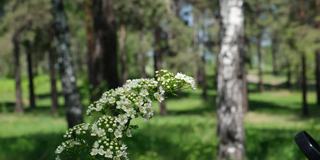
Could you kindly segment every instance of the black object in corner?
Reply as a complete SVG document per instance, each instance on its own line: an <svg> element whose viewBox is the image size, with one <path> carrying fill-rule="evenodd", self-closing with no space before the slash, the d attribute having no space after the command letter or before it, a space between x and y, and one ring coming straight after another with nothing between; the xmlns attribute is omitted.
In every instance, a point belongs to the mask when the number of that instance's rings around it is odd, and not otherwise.
<svg viewBox="0 0 320 160"><path fill-rule="evenodd" d="M297 145L298 145L300 149L309 160L320 160L320 147L318 143L306 132L304 131L300 131L295 137L295 141Z"/></svg>

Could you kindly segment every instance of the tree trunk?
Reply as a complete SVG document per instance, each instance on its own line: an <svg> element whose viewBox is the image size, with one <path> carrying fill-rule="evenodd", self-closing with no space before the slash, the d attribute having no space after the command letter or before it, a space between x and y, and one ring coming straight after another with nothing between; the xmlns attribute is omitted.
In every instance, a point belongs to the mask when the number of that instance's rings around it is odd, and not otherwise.
<svg viewBox="0 0 320 160"><path fill-rule="evenodd" d="M249 104L248 93L247 82L246 73L244 70L242 77L243 75L243 80L242 91L242 95L243 97L242 102L243 112L246 113L249 111Z"/></svg>
<svg viewBox="0 0 320 160"><path fill-rule="evenodd" d="M242 105L244 113L246 113L249 109L248 89L247 84L247 74L245 66L246 58L246 52L244 47L245 43L245 37L244 37L240 39L242 41L239 43L244 45L242 46L240 46L240 76L242 79L242 84L241 88L242 92Z"/></svg>
<svg viewBox="0 0 320 160"><path fill-rule="evenodd" d="M303 116L308 116L309 112L308 110L307 97L307 85L306 68L306 61L305 54L302 54L301 61L302 59L302 85L301 83L302 87L302 112Z"/></svg>
<svg viewBox="0 0 320 160"><path fill-rule="evenodd" d="M320 106L320 50L317 50L315 54L316 54L316 59L315 57L316 63L315 61L316 67L316 90L317 98L316 96L317 100L317 105Z"/></svg>
<svg viewBox="0 0 320 160"><path fill-rule="evenodd" d="M217 95L218 117L218 136L219 140L218 149L218 160L242 160L245 156L245 148L244 144L245 138L243 120L243 92L242 88L244 84L241 68L243 67L241 61L241 51L243 51L243 39L244 31L243 24L244 18L242 9L243 5L243 0L220 0L220 13L222 18L221 33L222 37L220 53L218 57L218 80Z"/></svg>
<svg viewBox="0 0 320 160"><path fill-rule="evenodd" d="M50 80L51 94L51 111L54 115L57 111L58 105L58 98L56 82L56 68L55 70L56 59L55 57L52 49L50 49L49 52L48 60L49 62Z"/></svg>
<svg viewBox="0 0 320 160"><path fill-rule="evenodd" d="M292 85L291 80L292 82L291 78L292 80L292 76L291 65L288 59L287 61L287 80L286 85L288 89L291 89Z"/></svg>
<svg viewBox="0 0 320 160"><path fill-rule="evenodd" d="M277 65L277 57L276 57L278 49L278 40L276 36L277 34L277 32L275 32L272 38L272 47L271 45L272 49L272 71L273 75L277 75L278 74Z"/></svg>
<svg viewBox="0 0 320 160"><path fill-rule="evenodd" d="M56 51L58 59L59 69L62 85L65 102L66 110L66 116L69 128L70 128L78 124L83 122L83 109L80 100L80 96L76 86L76 79L74 71L72 64L70 49L70 39L69 30L67 22L67 18L64 10L63 1L61 0L52 0L52 10L54 26L54 33L56 40Z"/></svg>
<svg viewBox="0 0 320 160"><path fill-rule="evenodd" d="M20 59L20 48L19 41L20 31L17 31L14 35L12 40L14 52L14 64L15 82L15 92L16 96L15 105L15 112L17 112L19 113L23 112L23 104L22 93L21 80L21 76Z"/></svg>
<svg viewBox="0 0 320 160"><path fill-rule="evenodd" d="M199 57L200 59L198 63L197 70L197 82L202 88L202 94L201 94L203 99L207 99L207 88L205 70L205 58L203 49L203 45L202 44L198 44L199 46L199 50L200 52Z"/></svg>
<svg viewBox="0 0 320 160"><path fill-rule="evenodd" d="M88 76L89 84L90 98L91 102L94 101L95 97L94 92L94 87L96 86L95 81L96 81L95 78L96 78L94 74L95 73L93 65L94 63L94 36L93 23L92 0L85 0L84 3L85 19L87 44L87 58Z"/></svg>
<svg viewBox="0 0 320 160"><path fill-rule="evenodd" d="M243 98L242 101L242 105L244 113L247 113L249 110L249 101L248 94L247 77L246 65L247 56L246 52L247 52L249 45L250 47L248 39L245 34L244 36L243 34L243 38L239 39L243 42L240 42L244 45L241 47L240 45L240 57L241 55L240 64L241 74L243 82L242 89L242 94Z"/></svg>
<svg viewBox="0 0 320 160"><path fill-rule="evenodd" d="M33 80L34 76L33 75L32 58L31 51L32 53L30 41L26 40L24 44L26 53L27 68L28 78L29 97L29 101L30 109L35 109L36 105L34 89L34 85Z"/></svg>
<svg viewBox="0 0 320 160"><path fill-rule="evenodd" d="M205 57L203 54L201 58L202 64L202 97L205 99L207 99L208 95L208 89L206 75L206 70L205 66L206 64Z"/></svg>
<svg viewBox="0 0 320 160"><path fill-rule="evenodd" d="M117 45L117 30L115 21L115 17L113 11L112 0L93 0L93 17L94 25L93 23L94 31L94 36L95 42L94 46L93 67L94 86L96 87L101 84L104 79L107 82L108 88L117 88L120 84L118 73Z"/></svg>
<svg viewBox="0 0 320 160"><path fill-rule="evenodd" d="M262 60L261 45L262 33L259 33L258 37L257 38L257 47L258 63L258 79L259 77L258 86L258 90L261 92L263 92L264 88L263 83L263 77L262 64Z"/></svg>
<svg viewBox="0 0 320 160"><path fill-rule="evenodd" d="M141 43L140 44L139 49L139 53L137 55L137 61L138 63L140 76L143 78L146 78L147 76L145 66L146 68L146 56L143 48L144 42L144 33L142 30L139 34L139 38Z"/></svg>
<svg viewBox="0 0 320 160"><path fill-rule="evenodd" d="M161 47L163 41L162 37L163 32L161 27L156 27L154 32L155 44L154 57L153 55L154 61L154 73L159 70L162 69L163 65L163 59L164 49L162 45ZM160 101L160 114L163 115L167 114L166 104L163 100L161 103Z"/></svg>
<svg viewBox="0 0 320 160"><path fill-rule="evenodd" d="M120 28L119 39L119 50L120 56L121 72L121 82L123 85L128 78L128 74L127 59L127 55L125 50L126 34L126 28L124 24L121 24Z"/></svg>

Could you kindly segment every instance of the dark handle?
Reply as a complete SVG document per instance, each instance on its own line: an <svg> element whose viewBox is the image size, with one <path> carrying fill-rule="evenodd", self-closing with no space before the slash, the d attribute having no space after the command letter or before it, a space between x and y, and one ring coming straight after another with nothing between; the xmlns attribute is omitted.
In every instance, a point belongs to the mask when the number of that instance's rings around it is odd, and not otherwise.
<svg viewBox="0 0 320 160"><path fill-rule="evenodd" d="M295 137L295 141L297 145L298 145L300 149L309 160L320 160L320 149L319 145L307 132L303 131L300 131Z"/></svg>

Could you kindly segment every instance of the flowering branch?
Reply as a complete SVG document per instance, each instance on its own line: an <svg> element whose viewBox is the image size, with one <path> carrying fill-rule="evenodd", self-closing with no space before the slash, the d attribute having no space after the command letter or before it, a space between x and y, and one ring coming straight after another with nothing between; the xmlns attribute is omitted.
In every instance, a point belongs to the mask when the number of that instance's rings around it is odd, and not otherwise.
<svg viewBox="0 0 320 160"><path fill-rule="evenodd" d="M81 154L82 158L91 159L109 159L118 160L127 159L127 148L122 139L126 137L131 137L131 130L137 127L130 124L130 121L135 118L142 117L149 120L154 114L152 108L152 100L163 101L165 93L173 93L184 87L188 87L195 88L195 83L193 78L180 73L174 74L164 70L156 71L156 75L155 79L139 79L129 80L121 87L105 92L99 100L90 105L87 110L87 115L93 118L92 123L82 123L68 130L64 136L66 140L56 148L56 160L63 159L73 158L74 154Z"/></svg>

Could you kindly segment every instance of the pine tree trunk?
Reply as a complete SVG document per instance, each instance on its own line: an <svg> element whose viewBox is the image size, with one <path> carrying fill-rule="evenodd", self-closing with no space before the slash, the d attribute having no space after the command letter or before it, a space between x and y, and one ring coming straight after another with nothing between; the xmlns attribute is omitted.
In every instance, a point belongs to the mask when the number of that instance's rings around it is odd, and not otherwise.
<svg viewBox="0 0 320 160"><path fill-rule="evenodd" d="M120 56L121 72L121 82L123 85L128 78L128 74L127 59L127 55L125 50L126 34L126 28L124 24L122 24L120 25L119 42L119 50Z"/></svg>
<svg viewBox="0 0 320 160"><path fill-rule="evenodd" d="M95 80L94 85L96 87L101 84L104 79L107 82L108 88L115 88L119 86L120 82L118 72L117 46L117 31L114 13L113 12L113 4L112 0L93 0L93 16L94 38L95 40L94 45L94 49L93 70L94 70L93 75Z"/></svg>
<svg viewBox="0 0 320 160"><path fill-rule="evenodd" d="M87 58L88 76L89 83L90 99L92 101L94 101L95 97L94 92L94 88L97 84L96 83L97 80L95 79L94 70L93 63L94 65L94 36L93 23L92 0L85 0L84 3L85 18L87 45Z"/></svg>
<svg viewBox="0 0 320 160"><path fill-rule="evenodd" d="M243 46L241 48L241 53L240 51L241 59L240 64L242 76L243 83L242 88L242 94L243 98L242 102L243 108L244 113L247 113L249 110L249 100L248 95L247 74L246 65L247 55L246 53L248 49L249 51L248 47L250 47L248 37L245 35L243 35L242 42Z"/></svg>
<svg viewBox="0 0 320 160"><path fill-rule="evenodd" d="M317 105L320 106L320 50L317 50L315 54L316 54L316 59L315 57L316 63L315 61L316 67L316 90L317 98L316 96L317 100Z"/></svg>
<svg viewBox="0 0 320 160"><path fill-rule="evenodd" d="M29 97L29 101L30 109L35 109L36 107L35 95L34 90L34 84L33 80L34 76L33 75L32 58L31 51L31 46L30 41L26 40L24 44L26 53L27 68L28 78Z"/></svg>
<svg viewBox="0 0 320 160"><path fill-rule="evenodd" d="M248 112L249 110L249 102L248 95L247 78L247 74L245 66L246 58L245 46L244 46L246 42L245 41L245 37L244 37L239 40L243 41L239 43L243 44L243 46L240 46L240 78L242 78L242 84L241 88L242 92L242 105L244 113Z"/></svg>
<svg viewBox="0 0 320 160"><path fill-rule="evenodd" d="M243 76L243 80L242 91L242 95L243 97L242 102L243 112L246 113L249 111L249 103L248 94L247 81L246 77L246 73L244 70Z"/></svg>
<svg viewBox="0 0 320 160"><path fill-rule="evenodd" d="M278 40L276 36L277 34L277 32L275 32L272 38L272 44L271 48L272 46L272 52L271 50L272 54L272 71L273 75L277 75L278 74L277 65L277 57L276 57L278 49Z"/></svg>
<svg viewBox="0 0 320 160"><path fill-rule="evenodd" d="M20 112L24 112L23 107L22 91L21 82L21 78L20 53L20 47L19 42L20 44L19 37L20 31L17 31L14 35L12 40L14 52L14 58L13 56L14 61L14 65L15 81L15 95L16 93L15 102L15 112L22 113Z"/></svg>
<svg viewBox="0 0 320 160"><path fill-rule="evenodd" d="M243 5L243 0L220 0L220 13L222 18L221 33L222 36L220 53L218 57L218 80L217 95L218 117L218 136L219 140L218 149L218 160L242 160L245 156L245 148L244 144L245 138L243 120L243 92L242 88L244 84L241 68L243 67L241 61L241 51L243 51L243 37L244 31L243 25L244 17L242 9Z"/></svg>
<svg viewBox="0 0 320 160"><path fill-rule="evenodd" d="M143 44L144 40L144 33L142 30L139 34L139 38L141 43L140 44L139 49L139 53L137 55L137 61L138 63L140 76L143 78L146 78L147 76L145 66L146 68L146 56L144 51L143 48L144 42Z"/></svg>
<svg viewBox="0 0 320 160"><path fill-rule="evenodd" d="M286 85L288 89L291 89L292 85L291 80L292 82L291 78L292 80L292 76L291 65L288 59L287 61L287 80Z"/></svg>
<svg viewBox="0 0 320 160"><path fill-rule="evenodd" d="M49 53L48 59L49 63L50 80L51 94L51 113L55 114L57 112L58 104L58 96L57 92L56 71L55 69L56 59L52 49L50 49L48 53Z"/></svg>
<svg viewBox="0 0 320 160"><path fill-rule="evenodd" d="M301 61L302 59L302 85L301 83L302 87L302 112L303 116L308 116L309 113L307 101L307 85L306 68L306 61L305 54L302 54Z"/></svg>
<svg viewBox="0 0 320 160"><path fill-rule="evenodd" d="M159 70L162 69L163 65L163 57L164 51L163 46L161 46L163 40L162 37L163 32L161 27L156 27L154 32L155 44L154 57L153 55L154 61L154 73ZM163 101L159 103L160 109L160 114L162 115L166 115L167 113L166 105L164 101Z"/></svg>
<svg viewBox="0 0 320 160"><path fill-rule="evenodd" d="M207 83L206 70L205 66L206 64L205 57L203 54L201 58L202 64L202 68L201 66L202 70L202 97L205 99L209 98L208 97L208 88Z"/></svg>
<svg viewBox="0 0 320 160"><path fill-rule="evenodd" d="M257 38L257 46L258 62L258 77L259 79L258 84L258 88L260 92L263 92L264 88L263 83L263 77L262 64L262 60L261 45L262 36L261 33L260 33Z"/></svg>
<svg viewBox="0 0 320 160"><path fill-rule="evenodd" d="M200 53L199 57L200 59L198 63L197 70L197 82L202 88L202 93L201 95L203 99L207 99L207 88L205 70L205 62L206 64L205 60L204 53L202 44L199 44L200 49Z"/></svg>
<svg viewBox="0 0 320 160"><path fill-rule="evenodd" d="M66 116L69 128L70 128L78 124L83 122L83 109L80 100L80 96L76 86L76 79L72 63L70 47L70 39L69 30L67 22L67 18L64 10L63 1L61 0L52 0L52 10L54 26L54 33L56 40L56 51L58 59L59 69L62 85L65 102L66 110Z"/></svg>

